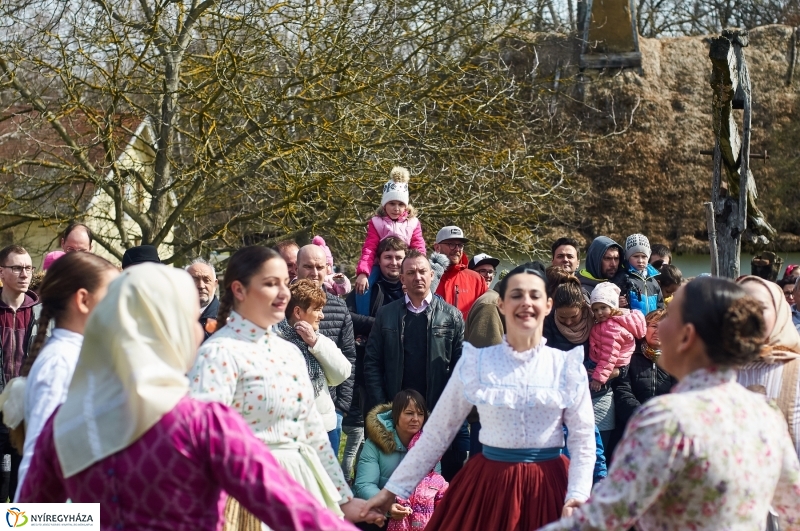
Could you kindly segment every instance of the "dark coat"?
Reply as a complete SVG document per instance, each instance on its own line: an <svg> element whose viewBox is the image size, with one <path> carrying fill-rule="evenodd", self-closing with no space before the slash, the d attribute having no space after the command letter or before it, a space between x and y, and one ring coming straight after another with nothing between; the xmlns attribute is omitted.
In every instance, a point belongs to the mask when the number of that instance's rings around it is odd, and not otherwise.
<svg viewBox="0 0 800 531"><path fill-rule="evenodd" d="M632 356L626 376L608 381L614 392L616 419L619 427L624 426L639 406L655 396L667 394L678 381L644 356L641 350L642 341L637 341L636 348Z"/></svg>
<svg viewBox="0 0 800 531"><path fill-rule="evenodd" d="M369 336L378 311L383 306L391 302L384 292L383 280L379 280L370 285L369 294L370 298L369 305L369 315L362 315L357 312L356 295L355 290L351 291L344 300L352 318L356 349L354 397L346 421L342 424L353 426L363 426L366 409L362 410L365 404L364 390L364 359L367 340Z"/></svg>
<svg viewBox="0 0 800 531"><path fill-rule="evenodd" d="M367 343L364 365L364 374L367 397L366 410L370 410L378 405L391 401L402 388L404 357L404 319L407 311L404 299L400 299L382 307L378 312ZM448 381L451 374L462 353L464 326L461 312L438 297L434 296L427 310L428 314L427 392L426 401L429 409L433 410Z"/></svg>
<svg viewBox="0 0 800 531"><path fill-rule="evenodd" d="M341 414L345 415L349 412L353 396L356 356L352 319L347 307L339 297L326 292L327 300L326 304L323 308L324 319L320 322L319 332L334 341L343 354L351 364L352 368L350 377L338 386L330 388L330 392L336 411Z"/></svg>
<svg viewBox="0 0 800 531"><path fill-rule="evenodd" d="M203 328L204 336L204 341L208 339L213 333L206 330L206 325L208 320L211 319L216 320L219 308L220 303L218 297L215 296L209 304L205 309L201 315L199 321Z"/></svg>

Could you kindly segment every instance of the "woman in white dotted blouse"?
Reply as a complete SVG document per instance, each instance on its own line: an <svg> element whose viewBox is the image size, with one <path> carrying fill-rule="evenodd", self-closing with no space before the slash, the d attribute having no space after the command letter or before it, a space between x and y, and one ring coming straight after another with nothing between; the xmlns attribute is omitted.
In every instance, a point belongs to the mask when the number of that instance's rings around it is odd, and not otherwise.
<svg viewBox="0 0 800 531"><path fill-rule="evenodd" d="M227 323L200 347L196 362L189 375L192 394L197 398L224 403L240 412L258 438L267 445L283 468L327 507L351 519L363 507L364 501L354 500L329 441L321 416L315 406L314 390L302 355L297 347L279 337L272 327L283 319L290 296L288 271L285 261L274 251L260 245L241 248L230 259L224 278L224 292L220 301L218 323ZM238 519L237 529L249 528L253 517L229 500L226 526Z"/></svg>
<svg viewBox="0 0 800 531"><path fill-rule="evenodd" d="M480 440L484 453L473 457L451 483L448 491L427 527L427 531L467 531L474 530L513 531L532 530L560 518L566 501L573 505L589 498L595 455L594 418L581 347L568 352L547 347L542 336L543 321L553 305L547 295L546 276L540 263L535 268L512 271L498 286L500 312L505 316L506 336L501 345L478 349L468 344L428 422L424 434L395 471L383 490L369 501L368 506L387 510L396 496L407 497L445 451L473 406L477 406L481 420ZM561 453L565 444L564 427L568 430L571 462Z"/></svg>

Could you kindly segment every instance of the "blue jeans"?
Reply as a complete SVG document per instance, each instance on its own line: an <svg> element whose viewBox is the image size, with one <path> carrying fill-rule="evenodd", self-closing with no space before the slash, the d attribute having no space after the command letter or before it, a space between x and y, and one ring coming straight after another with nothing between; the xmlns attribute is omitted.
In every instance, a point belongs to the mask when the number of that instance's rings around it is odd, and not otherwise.
<svg viewBox="0 0 800 531"><path fill-rule="evenodd" d="M341 439L342 425L343 415L338 411L336 412L337 420L337 425L335 429L328 432L328 436L334 453L338 461L339 449Z"/></svg>

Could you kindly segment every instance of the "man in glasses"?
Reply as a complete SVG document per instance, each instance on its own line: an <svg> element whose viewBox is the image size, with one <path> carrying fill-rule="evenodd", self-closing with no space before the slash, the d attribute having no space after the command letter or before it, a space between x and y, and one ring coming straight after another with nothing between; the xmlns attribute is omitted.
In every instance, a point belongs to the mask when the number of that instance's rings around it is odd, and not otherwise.
<svg viewBox="0 0 800 531"><path fill-rule="evenodd" d="M481 253L474 256L469 263L469 269L475 271L482 276L486 284L487 290L490 288L496 273L496 269L500 262L500 260L492 257L485 253Z"/></svg>
<svg viewBox="0 0 800 531"><path fill-rule="evenodd" d="M487 289L486 283L483 277L474 271L468 269L468 258L464 250L465 245L469 240L465 238L462 229L456 226L445 226L437 234L434 247L435 251L444 255L449 259L450 264L443 274L435 293L440 296L447 302L460 310L465 321L470 309L474 303Z"/></svg>
<svg viewBox="0 0 800 531"><path fill-rule="evenodd" d="M193 279L199 295L199 299L201 310L200 323L203 327L205 339L207 339L216 331L217 325L216 317L219 309L219 301L216 295L218 284L215 269L204 259L199 257L194 259L186 269L186 270Z"/></svg>
<svg viewBox="0 0 800 531"><path fill-rule="evenodd" d="M31 257L25 249L18 245L11 245L0 250L0 279L3 285L0 291L0 367L2 374L0 381L0 392L11 379L18 377L25 357L27 357L32 340L36 333L36 325L41 308L38 296L28 289L35 269L32 265ZM13 499L17 486L17 476L21 457L13 448L10 442L8 428L0 421L0 455L11 454L11 474L7 483L4 477L0 486L0 498L5 500L7 496Z"/></svg>
<svg viewBox="0 0 800 531"><path fill-rule="evenodd" d="M92 252L93 240L92 233L88 226L81 223L72 223L67 226L61 238L61 245L62 249L65 253L76 252Z"/></svg>

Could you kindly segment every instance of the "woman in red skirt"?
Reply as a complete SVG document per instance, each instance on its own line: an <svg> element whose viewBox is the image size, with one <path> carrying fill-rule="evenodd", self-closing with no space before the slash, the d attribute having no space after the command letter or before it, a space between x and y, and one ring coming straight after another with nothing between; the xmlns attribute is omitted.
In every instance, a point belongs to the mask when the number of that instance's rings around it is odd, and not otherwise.
<svg viewBox="0 0 800 531"><path fill-rule="evenodd" d="M368 501L368 506L388 510L396 495L407 497L447 449L473 405L477 406L481 420L480 440L484 453L472 458L454 479L425 531L529 531L559 519L566 500L582 502L589 498L595 457L594 416L583 361L583 347L566 352L547 347L542 336L543 321L553 303L547 296L546 276L540 263L527 268L514 269L499 285L499 309L505 317L507 336L501 345L478 349L466 343L461 357L418 442L395 471L383 490ZM561 454L565 444L563 425L568 429L571 463Z"/></svg>

